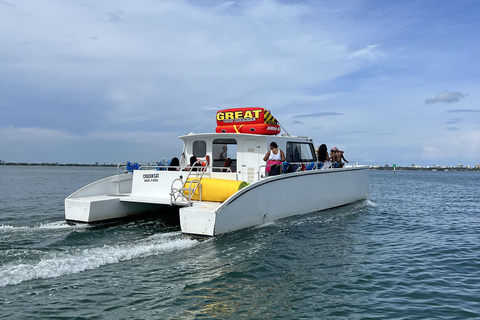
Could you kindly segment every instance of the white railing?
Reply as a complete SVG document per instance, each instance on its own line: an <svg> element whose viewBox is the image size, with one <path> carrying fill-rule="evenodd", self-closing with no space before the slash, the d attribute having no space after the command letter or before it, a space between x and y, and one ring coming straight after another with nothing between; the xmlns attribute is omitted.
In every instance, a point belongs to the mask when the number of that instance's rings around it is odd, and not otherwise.
<svg viewBox="0 0 480 320"><path fill-rule="evenodd" d="M127 165L123 164L117 164L117 174L121 173L120 172L120 168L125 168L122 173L129 172L136 170L149 170L172 171L189 171L192 169L188 166L181 166L161 165L148 163L144 164L138 163L132 163L132 167L128 167ZM198 171L198 172L202 171L207 172L233 172L231 168L223 167L217 167L199 166L200 162L196 162L196 164L193 171Z"/></svg>
<svg viewBox="0 0 480 320"><path fill-rule="evenodd" d="M125 167L124 173L125 171L126 173L126 166L127 168L126 164L119 163L117 166L117 175L121 174L119 172L119 170L120 168Z"/></svg>
<svg viewBox="0 0 480 320"><path fill-rule="evenodd" d="M185 168L186 171L188 168L188 174L184 181L181 179L175 179L172 183L170 195L170 201L172 205L176 204L180 198L188 202L188 206L191 206L191 202L192 198L197 190L199 195L199 202L202 198L202 192L201 181L206 171L203 167L197 165L201 163L197 161L191 167ZM180 182L183 184L178 188L174 187L176 182ZM191 175L195 175L195 178L189 180Z"/></svg>
<svg viewBox="0 0 480 320"><path fill-rule="evenodd" d="M308 164L304 162L288 162L289 166L294 165L298 165L299 167L294 171L288 172L284 172L284 168L283 163L279 165L278 164L274 165L261 165L259 168L258 175L258 180L269 177L267 176L265 169L266 167L279 166L280 166L280 173L278 174L284 174L291 173L299 171L306 171L307 169L306 168L311 164L311 160ZM312 168L307 170L316 170L318 165L318 162L314 162L314 164ZM305 169L302 170L302 168L305 164ZM264 172L265 176L261 173Z"/></svg>

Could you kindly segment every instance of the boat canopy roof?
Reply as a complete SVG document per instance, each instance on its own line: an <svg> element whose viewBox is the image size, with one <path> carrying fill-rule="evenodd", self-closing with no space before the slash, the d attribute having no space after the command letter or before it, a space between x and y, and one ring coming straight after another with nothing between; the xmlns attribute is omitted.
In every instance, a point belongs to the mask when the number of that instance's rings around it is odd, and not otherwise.
<svg viewBox="0 0 480 320"><path fill-rule="evenodd" d="M313 141L310 137L305 137L286 135L279 135L281 128L278 122L268 110L260 107L248 107L244 108L234 108L221 110L216 113L217 126L214 133L190 133L179 137L184 143L183 149L180 160L180 166L189 165L193 157L212 170L225 167L228 162L232 170L238 174L238 178L252 183L251 172L259 172L261 167L265 167L266 163L263 158L270 149L270 143L275 142L284 153L287 161L293 163L304 163L316 161L316 156Z"/></svg>

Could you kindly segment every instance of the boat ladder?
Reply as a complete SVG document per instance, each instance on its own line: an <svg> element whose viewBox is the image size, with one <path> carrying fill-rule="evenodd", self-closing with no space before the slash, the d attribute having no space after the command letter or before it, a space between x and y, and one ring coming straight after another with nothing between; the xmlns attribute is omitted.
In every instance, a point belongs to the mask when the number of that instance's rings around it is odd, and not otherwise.
<svg viewBox="0 0 480 320"><path fill-rule="evenodd" d="M180 203L185 204L186 201L188 206L192 206L191 205L192 198L197 190L199 190L199 201L201 201L202 188L201 187L201 181L206 170L199 166L195 166L197 162L191 167L200 170L197 171L190 170L184 182L184 180L180 178L173 181L171 187L170 197L170 201L171 205L175 205Z"/></svg>

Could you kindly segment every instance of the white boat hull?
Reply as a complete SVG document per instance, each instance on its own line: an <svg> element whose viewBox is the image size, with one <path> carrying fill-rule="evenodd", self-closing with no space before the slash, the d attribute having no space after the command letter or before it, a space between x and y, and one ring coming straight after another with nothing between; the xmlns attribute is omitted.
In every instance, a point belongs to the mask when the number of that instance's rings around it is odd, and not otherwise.
<svg viewBox="0 0 480 320"><path fill-rule="evenodd" d="M123 201L126 197L131 195L133 180L133 173L112 176L105 178L90 184L80 189L65 199L65 217L67 222L78 222L91 223L124 218L150 211L157 208L158 203L144 202L133 202Z"/></svg>
<svg viewBox="0 0 480 320"><path fill-rule="evenodd" d="M179 164L171 167L146 165L129 168L132 172L117 175L97 181L77 191L65 199L65 213L67 221L89 223L128 217L149 211L174 213L178 211L181 229L183 233L213 236L261 224L290 216L318 211L340 206L363 199L368 195L368 166L349 166L344 168L319 170L313 169L316 159L313 141L307 137L280 136L234 133L214 133L210 134L190 134L180 137L184 142L184 146ZM275 141L284 152L291 170L305 170L265 177L267 168L264 158L264 151ZM217 152L225 148L229 151L234 160L230 161L231 167L221 167L225 162ZM203 167L198 166L199 162L189 164L188 160L198 156L203 157ZM250 184L238 191L244 184Z"/></svg>
<svg viewBox="0 0 480 320"><path fill-rule="evenodd" d="M199 234L213 236L261 224L290 216L314 212L345 205L365 198L368 194L368 167L363 166L338 169L306 171L272 177L257 182L241 190L217 207L195 206L180 209L180 220L182 232L190 234Z"/></svg>

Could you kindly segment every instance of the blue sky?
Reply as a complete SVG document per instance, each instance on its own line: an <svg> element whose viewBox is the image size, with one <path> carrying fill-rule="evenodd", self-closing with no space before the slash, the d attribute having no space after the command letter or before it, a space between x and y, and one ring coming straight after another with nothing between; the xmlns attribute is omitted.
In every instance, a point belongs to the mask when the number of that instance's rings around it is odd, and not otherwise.
<svg viewBox="0 0 480 320"><path fill-rule="evenodd" d="M316 143L343 149L347 160L366 164L429 165L473 165L480 162L480 69L479 58L480 2L476 0L369 1L365 0L337 1L216 1L92 0L64 1L56 0L28 1L0 0L0 159L8 161L77 163L143 161L157 161L179 155L182 146L178 136L190 132L213 132L216 111L223 108L259 105L270 110L289 134L313 137Z"/></svg>

